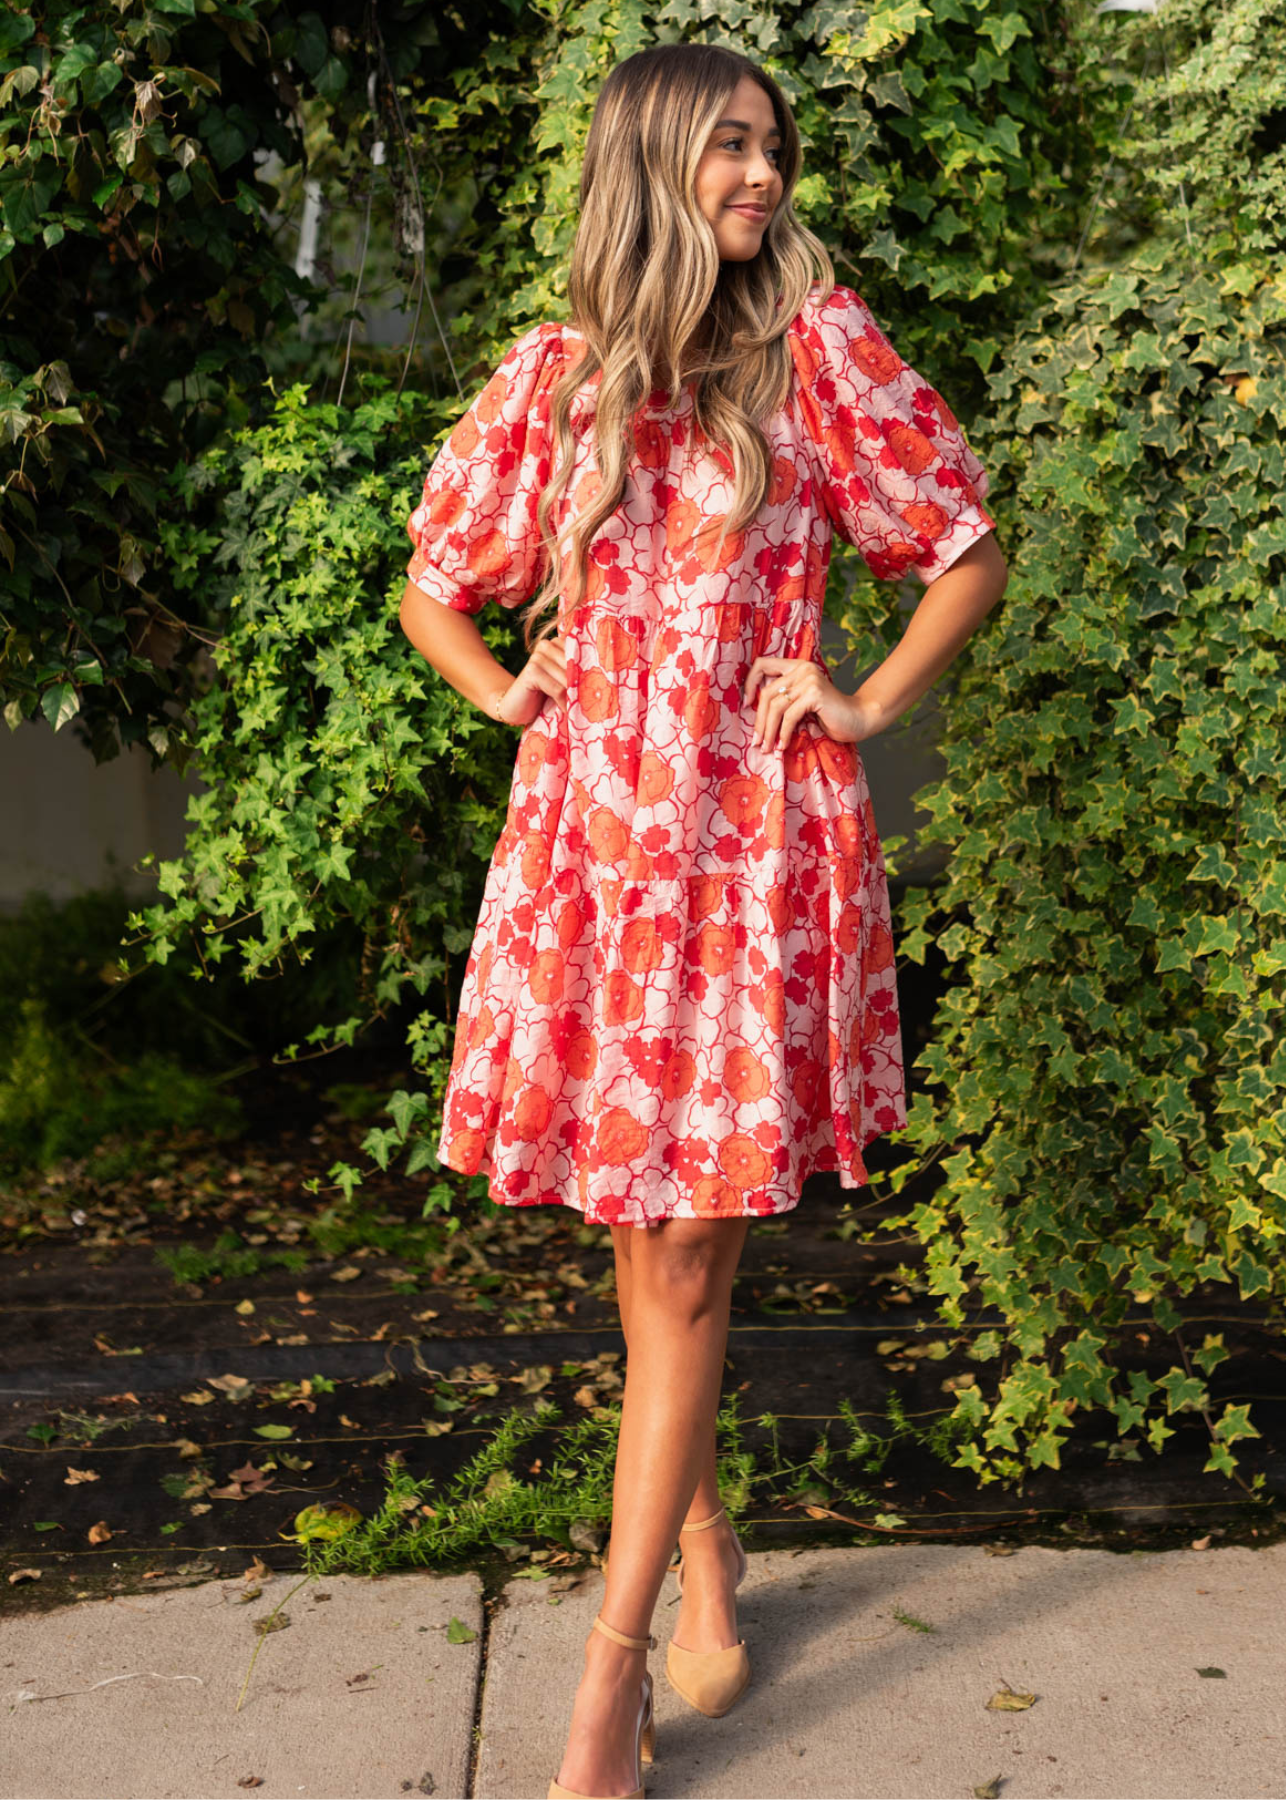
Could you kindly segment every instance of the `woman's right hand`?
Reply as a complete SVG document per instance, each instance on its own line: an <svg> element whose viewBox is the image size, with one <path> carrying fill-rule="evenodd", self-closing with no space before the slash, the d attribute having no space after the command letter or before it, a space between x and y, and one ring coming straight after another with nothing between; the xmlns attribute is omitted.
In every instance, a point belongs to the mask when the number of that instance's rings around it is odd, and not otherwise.
<svg viewBox="0 0 1286 1800"><path fill-rule="evenodd" d="M537 717L547 695L565 708L566 680L566 654L564 638L550 636L538 641L524 667L503 692L496 708L497 719L513 725L525 726Z"/></svg>

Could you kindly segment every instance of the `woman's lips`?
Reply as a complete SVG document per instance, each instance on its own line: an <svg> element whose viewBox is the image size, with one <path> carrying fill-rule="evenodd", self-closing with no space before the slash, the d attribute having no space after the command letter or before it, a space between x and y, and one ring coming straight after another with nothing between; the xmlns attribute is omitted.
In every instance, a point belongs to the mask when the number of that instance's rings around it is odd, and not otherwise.
<svg viewBox="0 0 1286 1800"><path fill-rule="evenodd" d="M767 208L760 208L748 205L733 205L728 209L736 211L750 218L761 221L767 217Z"/></svg>

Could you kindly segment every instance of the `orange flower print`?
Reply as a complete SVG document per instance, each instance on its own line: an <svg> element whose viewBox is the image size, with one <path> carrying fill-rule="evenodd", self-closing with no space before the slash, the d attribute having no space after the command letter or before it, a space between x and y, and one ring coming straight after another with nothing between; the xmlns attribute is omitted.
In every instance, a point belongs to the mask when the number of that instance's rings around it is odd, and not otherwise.
<svg viewBox="0 0 1286 1800"><path fill-rule="evenodd" d="M631 667L638 660L638 645L627 630L611 618L603 618L598 622L596 647L599 663L603 670L614 674Z"/></svg>
<svg viewBox="0 0 1286 1800"><path fill-rule="evenodd" d="M468 571L473 577L483 580L493 577L503 571L509 556L506 538L499 530L487 528L470 541L467 554Z"/></svg>
<svg viewBox="0 0 1286 1800"><path fill-rule="evenodd" d="M594 858L603 863L615 861L623 855L629 841L629 834L621 819L610 807L603 806L595 809L588 823L588 835Z"/></svg>
<svg viewBox="0 0 1286 1800"><path fill-rule="evenodd" d="M548 878L550 859L549 844L539 832L532 831L525 834L522 843L522 856L521 865L523 882L530 890L543 886Z"/></svg>
<svg viewBox="0 0 1286 1800"><path fill-rule="evenodd" d="M920 475L936 458L938 453L934 445L916 425L898 421L890 427L887 441L898 462L912 475Z"/></svg>
<svg viewBox="0 0 1286 1800"><path fill-rule="evenodd" d="M690 1191L690 1195L694 1216L711 1218L741 1216L742 1211L742 1196L740 1188L737 1184L718 1175L711 1174L703 1176L694 1183Z"/></svg>
<svg viewBox="0 0 1286 1800"><path fill-rule="evenodd" d="M856 747L851 743L838 741L824 733L815 740L815 751L821 767L830 781L838 786L847 785L855 779L856 769Z"/></svg>
<svg viewBox="0 0 1286 1800"><path fill-rule="evenodd" d="M850 904L845 904L841 907L835 929L834 943L837 949L844 955L852 955L859 947L862 915L860 907Z"/></svg>
<svg viewBox="0 0 1286 1800"><path fill-rule="evenodd" d="M641 802L647 806L655 806L667 798L673 791L675 781L674 772L669 762L653 751L646 750L640 755L637 793Z"/></svg>
<svg viewBox="0 0 1286 1800"><path fill-rule="evenodd" d="M510 394L511 386L508 371L501 367L490 379L472 410L479 423L489 424L502 417L505 403Z"/></svg>
<svg viewBox="0 0 1286 1800"><path fill-rule="evenodd" d="M588 909L577 901L567 900L557 906L554 917L556 936L559 948L565 953L575 948L583 939L588 923Z"/></svg>
<svg viewBox="0 0 1286 1800"><path fill-rule="evenodd" d="M605 1025L611 1026L635 1023L644 1015L644 990L623 969L611 969L603 977L603 1004Z"/></svg>
<svg viewBox="0 0 1286 1800"><path fill-rule="evenodd" d="M767 1069L762 1061L748 1047L739 1046L729 1053L724 1066L724 1079L729 1093L737 1102L749 1102L762 1099L770 1090L771 1084Z"/></svg>
<svg viewBox="0 0 1286 1800"><path fill-rule="evenodd" d="M787 781L804 784L811 780L818 763L817 740L809 733L796 730L785 745L783 753Z"/></svg>
<svg viewBox="0 0 1286 1800"><path fill-rule="evenodd" d="M445 488L427 497L426 523L433 528L443 530L451 528L468 511L468 500L464 494L452 488Z"/></svg>
<svg viewBox="0 0 1286 1800"><path fill-rule="evenodd" d="M672 558L677 559L688 551L695 533L702 523L702 515L694 502L678 496L667 509L665 519L666 538L665 542L667 554Z"/></svg>
<svg viewBox="0 0 1286 1800"><path fill-rule="evenodd" d="M943 431L950 434L958 434L960 429L957 419L943 396L930 386L927 390L929 401L937 415Z"/></svg>
<svg viewBox="0 0 1286 1800"><path fill-rule="evenodd" d="M565 968L563 954L556 949L541 950L532 960L528 968L527 985L533 999L545 1005L554 1005L561 997L564 990Z"/></svg>
<svg viewBox="0 0 1286 1800"><path fill-rule="evenodd" d="M794 492L798 481L798 475L794 462L785 457L775 456L773 460L768 497L768 505L781 506L789 499Z"/></svg>
<svg viewBox="0 0 1286 1800"><path fill-rule="evenodd" d="M815 1098L826 1093L826 1072L820 1064L811 1057L800 1062L795 1070L791 1080L792 1095L797 1105L802 1109L808 1108Z"/></svg>
<svg viewBox="0 0 1286 1800"><path fill-rule="evenodd" d="M740 1190L760 1186L768 1177L772 1168L769 1159L750 1136L735 1132L726 1137L718 1147L717 1158L721 1170L729 1182Z"/></svg>
<svg viewBox="0 0 1286 1800"><path fill-rule="evenodd" d="M724 902L724 882L716 876L699 876L692 879L689 889L689 915L695 922L708 918L719 910Z"/></svg>
<svg viewBox="0 0 1286 1800"><path fill-rule="evenodd" d="M605 1109L599 1116L596 1136L599 1155L605 1163L616 1166L634 1162L643 1152L646 1147L648 1136L646 1129L625 1107L618 1106Z"/></svg>
<svg viewBox="0 0 1286 1800"><path fill-rule="evenodd" d="M580 675L577 691L577 698L580 709L587 721L597 724L615 718L619 711L618 693L614 682L597 668L591 668Z"/></svg>
<svg viewBox="0 0 1286 1800"><path fill-rule="evenodd" d="M735 949L734 935L728 928L706 922L695 934L692 940L692 950L700 968L710 975L718 975L728 972L732 966Z"/></svg>
<svg viewBox="0 0 1286 1800"><path fill-rule="evenodd" d="M690 549L706 572L723 572L740 560L744 548L745 531L724 532L725 516L717 515L704 521L691 543ZM723 545L718 543L723 532Z"/></svg>
<svg viewBox="0 0 1286 1800"><path fill-rule="evenodd" d="M551 1097L542 1087L533 1084L525 1088L517 1095L513 1110L514 1127L519 1137L527 1142L536 1142L542 1138L548 1126L553 1110Z"/></svg>
<svg viewBox="0 0 1286 1800"><path fill-rule="evenodd" d="M770 797L766 784L756 775L733 776L722 784L719 793L720 808L731 823L740 831L759 825L765 805Z"/></svg>
<svg viewBox="0 0 1286 1800"><path fill-rule="evenodd" d="M486 1141L482 1132L476 1129L464 1127L451 1131L443 1146L450 1152L441 1158L451 1167L471 1173L475 1172L481 1160Z"/></svg>
<svg viewBox="0 0 1286 1800"><path fill-rule="evenodd" d="M707 737L717 729L721 721L721 710L712 698L706 685L698 685L687 694L683 710L684 721L691 739L698 740Z"/></svg>
<svg viewBox="0 0 1286 1800"><path fill-rule="evenodd" d="M831 822L834 847L837 854L843 857L854 857L860 852L862 841L860 823L853 813L842 811L833 817Z"/></svg>
<svg viewBox="0 0 1286 1800"><path fill-rule="evenodd" d="M989 528L986 475L944 399L898 356L858 293L842 285L814 289L784 329L791 382L779 410L763 421L769 476L756 518L730 533L732 458L698 432L692 390L651 396L633 418L627 481L612 510L596 524L583 591L569 569L557 612L567 663L567 706L544 705L517 737L512 779L458 996L439 1151L446 1169L483 1177L493 1201L512 1206L569 1205L594 1224L645 1227L672 1217L740 1218L791 1212L810 1173L830 1170L845 1190L866 1184L865 1146L907 1122L893 933L883 858L862 757L807 715L771 755L754 746L744 681L757 657L821 661L823 603L836 533L858 549L874 578L931 580ZM544 580L547 550L536 522L540 494L567 450L572 463L552 521L565 530L602 499L595 433L599 369L574 392L563 442L554 442L552 393L587 351L571 322L545 321L525 332L441 445L408 520L409 577L431 602L475 614L492 602L520 614Z"/></svg>
<svg viewBox="0 0 1286 1800"><path fill-rule="evenodd" d="M665 946L654 919L646 916L629 919L622 929L621 940L621 955L626 968L633 974L647 973L659 967L663 959Z"/></svg>
<svg viewBox="0 0 1286 1800"><path fill-rule="evenodd" d="M667 1100L677 1099L689 1093L695 1085L698 1072L697 1060L688 1052L676 1052L667 1059L661 1070L659 1086L662 1097Z"/></svg>
<svg viewBox="0 0 1286 1800"><path fill-rule="evenodd" d="M464 460L471 456L481 439L478 423L472 411L463 415L452 431L448 440L449 447L454 457Z"/></svg>
<svg viewBox="0 0 1286 1800"><path fill-rule="evenodd" d="M873 327L853 341L854 361L863 374L873 383L883 386L892 383L898 376L904 366L901 358L891 345Z"/></svg>
<svg viewBox="0 0 1286 1800"><path fill-rule="evenodd" d="M773 793L765 808L762 837L764 841L770 848L778 850L783 849L787 841L786 826L786 804L784 794L779 791Z"/></svg>
<svg viewBox="0 0 1286 1800"><path fill-rule="evenodd" d="M882 920L872 920L867 949L868 965L873 973L878 973L893 966L894 958L894 947L892 933L888 925Z"/></svg>
<svg viewBox="0 0 1286 1800"><path fill-rule="evenodd" d="M769 920L776 935L780 937L790 925L794 916L794 907L790 893L784 883L771 887L766 897Z"/></svg>

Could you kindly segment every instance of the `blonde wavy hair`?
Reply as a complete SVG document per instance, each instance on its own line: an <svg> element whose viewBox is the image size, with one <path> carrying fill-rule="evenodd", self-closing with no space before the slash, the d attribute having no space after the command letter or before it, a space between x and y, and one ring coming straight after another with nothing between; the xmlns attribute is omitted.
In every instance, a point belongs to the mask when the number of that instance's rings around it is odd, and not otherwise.
<svg viewBox="0 0 1286 1800"><path fill-rule="evenodd" d="M734 467L730 513L719 522L719 543L754 520L771 484L771 451L763 426L789 396L792 366L786 332L817 279L826 298L835 284L833 265L824 245L793 213L791 201L803 162L798 130L785 96L770 75L745 56L724 47L686 43L651 47L624 59L606 78L595 106L581 172L579 221L569 268L570 324L584 337L584 354L559 378L550 398L556 465L538 500L537 522L548 563L542 585L522 613L526 647L559 629L555 618L541 631L542 615L564 596L573 611L586 595L589 543L622 500L638 409L663 384L669 397L695 377L694 420L710 444L725 447ZM784 185L757 254L747 261L721 262L713 230L695 198L696 173L712 132L741 78L751 76L769 97L781 136L778 165ZM574 396L601 370L593 414L598 485L582 483L559 531L553 525L571 478L574 438L569 417Z"/></svg>

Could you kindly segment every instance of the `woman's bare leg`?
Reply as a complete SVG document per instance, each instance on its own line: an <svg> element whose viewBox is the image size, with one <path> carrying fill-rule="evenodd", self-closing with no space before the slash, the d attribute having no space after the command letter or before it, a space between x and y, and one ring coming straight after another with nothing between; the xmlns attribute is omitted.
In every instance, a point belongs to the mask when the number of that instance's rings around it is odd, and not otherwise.
<svg viewBox="0 0 1286 1800"><path fill-rule="evenodd" d="M726 1520L721 1525L683 1534L678 1543L684 1560L683 1586L672 1633L673 1640L689 1650L707 1652L734 1645L738 1640L735 1591L739 1562L732 1540L732 1525ZM709 1519L721 1506L717 1476L717 1441L712 1425L695 1492L684 1516L684 1523ZM636 1228L611 1227L616 1260L618 1303L627 1350L630 1342L631 1250Z"/></svg>
<svg viewBox="0 0 1286 1800"><path fill-rule="evenodd" d="M655 1227L630 1227L627 1367L613 1489L613 1514L606 1585L600 1609L605 1622L627 1635L646 1637L677 1533L709 1468L726 1345L732 1281L748 1227L748 1218L711 1220L670 1218ZM626 1794L634 1787L634 1731L647 1650L624 1647L591 1629L558 1783L582 1793ZM710 1505L692 1516L706 1517L719 1505L716 1492Z"/></svg>

